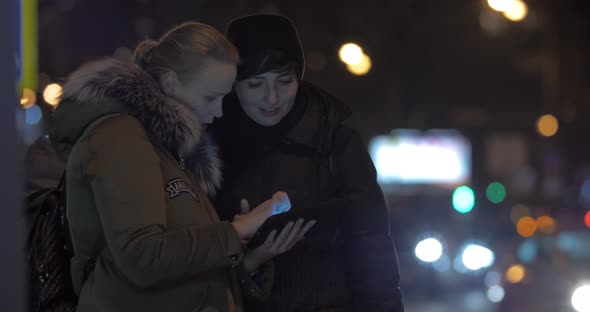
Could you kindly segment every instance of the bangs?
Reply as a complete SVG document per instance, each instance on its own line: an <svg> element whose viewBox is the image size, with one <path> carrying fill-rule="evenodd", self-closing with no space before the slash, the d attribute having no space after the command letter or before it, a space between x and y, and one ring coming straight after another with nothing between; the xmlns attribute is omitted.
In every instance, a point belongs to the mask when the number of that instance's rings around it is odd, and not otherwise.
<svg viewBox="0 0 590 312"><path fill-rule="evenodd" d="M245 56L242 63L238 67L237 80L244 80L267 72L280 73L291 73L296 75L299 80L301 77L301 69L296 60L290 59L284 52L273 50L269 50L257 55L253 55Z"/></svg>

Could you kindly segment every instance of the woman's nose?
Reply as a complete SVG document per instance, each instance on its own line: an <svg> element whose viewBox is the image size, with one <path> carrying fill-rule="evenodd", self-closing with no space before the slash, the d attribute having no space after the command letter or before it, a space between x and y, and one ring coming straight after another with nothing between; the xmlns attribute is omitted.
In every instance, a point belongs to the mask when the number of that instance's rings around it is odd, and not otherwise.
<svg viewBox="0 0 590 312"><path fill-rule="evenodd" d="M272 87L269 87L267 91L266 98L267 103L273 106L276 104L277 104L278 100L279 99L278 94L275 88L271 86Z"/></svg>

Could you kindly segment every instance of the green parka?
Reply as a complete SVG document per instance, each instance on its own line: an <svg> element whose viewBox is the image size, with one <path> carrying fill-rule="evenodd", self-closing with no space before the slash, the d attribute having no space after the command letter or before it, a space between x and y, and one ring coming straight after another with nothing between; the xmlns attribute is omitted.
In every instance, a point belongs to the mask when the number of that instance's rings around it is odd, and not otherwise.
<svg viewBox="0 0 590 312"><path fill-rule="evenodd" d="M67 210L75 256L72 260L72 277L75 289L80 295L78 312L155 311L234 311L236 306L232 291L230 268L239 264L242 258L240 239L230 223L220 221L208 197L220 183L220 166L215 147L203 134L198 117L180 104L169 104L154 79L134 64L107 59L85 65L71 75L64 87L62 101L55 113L51 141L61 157L67 160Z"/></svg>

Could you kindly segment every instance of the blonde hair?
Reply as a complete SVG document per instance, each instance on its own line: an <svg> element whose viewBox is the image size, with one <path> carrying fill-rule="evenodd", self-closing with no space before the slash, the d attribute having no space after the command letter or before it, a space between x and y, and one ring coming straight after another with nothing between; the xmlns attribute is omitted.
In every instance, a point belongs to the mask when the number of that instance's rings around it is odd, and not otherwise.
<svg viewBox="0 0 590 312"><path fill-rule="evenodd" d="M220 32L214 28L206 24L194 22L186 22L172 29L162 36L158 41L146 40L142 41L136 48L133 57L133 62L157 79L167 71L172 70L178 74L180 81L186 81L192 73L199 69L205 57L211 57L223 61L237 65L240 61L237 48Z"/></svg>

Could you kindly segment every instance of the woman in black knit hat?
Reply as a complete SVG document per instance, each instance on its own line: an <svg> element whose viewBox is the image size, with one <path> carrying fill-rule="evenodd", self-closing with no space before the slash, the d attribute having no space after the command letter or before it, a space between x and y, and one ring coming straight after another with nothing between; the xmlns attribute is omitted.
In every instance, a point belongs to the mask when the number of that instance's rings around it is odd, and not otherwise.
<svg viewBox="0 0 590 312"><path fill-rule="evenodd" d="M291 211L268 221L249 244L255 256L248 265L253 280L271 287L268 293L246 286L246 292L259 294L258 299L249 301L245 311L389 311L393 312L404 311L399 288L399 273L396 253L389 232L389 220L382 192L376 181L376 172L365 146L356 131L343 123L351 113L347 106L322 90L302 80L305 66L304 55L296 29L289 19L281 15L259 14L235 19L228 25L227 36L238 48L241 58L234 90L224 98L224 116L213 125L213 131L220 146L224 165L224 185L215 200L221 218L230 219L241 213L234 208L239 201L244 211L249 205L255 206L278 189L288 192L292 205ZM273 249L272 245L276 232L292 222L297 226L303 226L303 220L313 220L318 222L307 234L304 240L287 252ZM274 267L274 275L269 281L268 274L258 274L256 269L263 264Z"/></svg>

